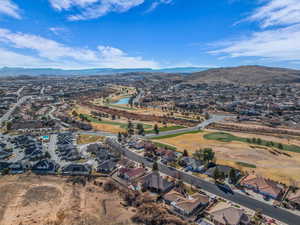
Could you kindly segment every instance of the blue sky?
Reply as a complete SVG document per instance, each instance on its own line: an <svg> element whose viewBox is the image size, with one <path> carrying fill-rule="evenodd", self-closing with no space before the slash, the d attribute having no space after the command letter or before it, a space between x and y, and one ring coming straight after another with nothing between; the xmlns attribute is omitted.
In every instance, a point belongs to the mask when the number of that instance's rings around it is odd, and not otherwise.
<svg viewBox="0 0 300 225"><path fill-rule="evenodd" d="M300 0L219 0L215 1L207 0L25 0L0 0L0 66L23 67L86 68L99 68L103 67L120 68L134 68L149 67L153 68L194 66L209 67L248 65L261 65L300 68Z"/></svg>

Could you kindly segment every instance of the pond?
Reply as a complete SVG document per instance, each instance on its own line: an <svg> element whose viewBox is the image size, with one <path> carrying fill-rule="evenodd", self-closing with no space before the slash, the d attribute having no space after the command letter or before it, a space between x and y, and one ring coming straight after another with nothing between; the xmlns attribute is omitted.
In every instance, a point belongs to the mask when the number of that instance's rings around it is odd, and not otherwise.
<svg viewBox="0 0 300 225"><path fill-rule="evenodd" d="M112 104L117 105L121 105L128 104L129 103L129 99L131 98L128 97L124 98L123 98L118 101Z"/></svg>

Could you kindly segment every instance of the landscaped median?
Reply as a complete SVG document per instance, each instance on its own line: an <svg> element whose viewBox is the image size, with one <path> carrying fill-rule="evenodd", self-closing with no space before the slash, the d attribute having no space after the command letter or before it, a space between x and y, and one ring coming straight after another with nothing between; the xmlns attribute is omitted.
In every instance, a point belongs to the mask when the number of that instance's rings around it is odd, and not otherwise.
<svg viewBox="0 0 300 225"><path fill-rule="evenodd" d="M197 130L195 131L187 131L174 134L165 135L161 136L152 137L149 139L155 140L164 139L171 138L183 135L190 134L196 134L202 132L202 130Z"/></svg>
<svg viewBox="0 0 300 225"><path fill-rule="evenodd" d="M213 133L209 133L204 135L203 137L206 139L211 140L215 140L225 142L230 142L235 141L247 143L252 144L269 147L292 152L300 153L300 146L292 145L288 145L280 143L269 141L264 140L259 138L250 138L238 137L234 135L228 133L222 132L215 132Z"/></svg>
<svg viewBox="0 0 300 225"><path fill-rule="evenodd" d="M163 132L177 130L186 128L187 127L176 125L174 126L169 126L163 127L159 127L159 132ZM145 134L151 134L156 132L153 130L147 130L146 129Z"/></svg>

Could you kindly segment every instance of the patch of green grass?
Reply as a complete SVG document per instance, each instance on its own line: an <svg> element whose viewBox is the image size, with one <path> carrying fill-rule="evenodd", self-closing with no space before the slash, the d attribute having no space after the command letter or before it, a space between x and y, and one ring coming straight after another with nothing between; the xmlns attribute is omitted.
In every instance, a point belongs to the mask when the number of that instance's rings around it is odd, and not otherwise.
<svg viewBox="0 0 300 225"><path fill-rule="evenodd" d="M215 132L213 133L205 134L204 137L205 138L209 140L215 140L225 142L237 141L246 143L253 144L260 146L272 147L282 150L293 152L300 153L300 146L293 145L289 145L273 142L268 141L260 139L255 139L255 141L252 139L240 137L227 133L221 132Z"/></svg>
<svg viewBox="0 0 300 225"><path fill-rule="evenodd" d="M244 167L252 168L256 168L256 165L243 162L236 162L236 164Z"/></svg>
<svg viewBox="0 0 300 225"><path fill-rule="evenodd" d="M187 134L194 134L202 132L201 130L196 130L198 131L190 131L184 132L173 134L161 136L149 138L155 140L164 139L171 138Z"/></svg>
<svg viewBox="0 0 300 225"><path fill-rule="evenodd" d="M160 132L171 131L180 129L187 128L183 126L178 126L180 125L176 126L162 127L159 128L159 130ZM153 130L147 130L146 129L145 134L149 134L154 133L156 132Z"/></svg>
<svg viewBox="0 0 300 225"><path fill-rule="evenodd" d="M175 151L178 149L174 146L172 146L170 145L157 142L153 142L155 145L156 146L160 148L164 148Z"/></svg>
<svg viewBox="0 0 300 225"><path fill-rule="evenodd" d="M119 126L121 128L125 129L129 126L128 125L127 123L124 123L113 121L99 120L90 116L91 115L83 114L87 120L89 120L91 122L102 124L106 124L115 126ZM142 122L142 124L145 129L149 129L152 128L152 125L147 124L143 124ZM133 123L134 127L136 127L137 123Z"/></svg>

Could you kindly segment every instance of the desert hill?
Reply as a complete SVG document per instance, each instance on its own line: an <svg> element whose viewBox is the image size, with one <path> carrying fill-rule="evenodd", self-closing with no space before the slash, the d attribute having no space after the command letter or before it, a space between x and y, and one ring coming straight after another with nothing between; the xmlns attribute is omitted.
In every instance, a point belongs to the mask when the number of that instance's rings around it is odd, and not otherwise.
<svg viewBox="0 0 300 225"><path fill-rule="evenodd" d="M185 81L189 83L210 83L219 82L228 83L251 84L278 83L300 83L300 70L296 70L280 68L276 68L259 66L239 66L241 67L220 68L214 69L210 69L205 71L193 73L190 75L185 77Z"/></svg>

